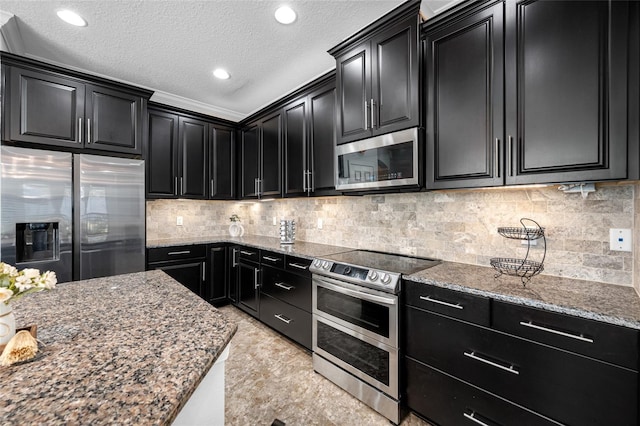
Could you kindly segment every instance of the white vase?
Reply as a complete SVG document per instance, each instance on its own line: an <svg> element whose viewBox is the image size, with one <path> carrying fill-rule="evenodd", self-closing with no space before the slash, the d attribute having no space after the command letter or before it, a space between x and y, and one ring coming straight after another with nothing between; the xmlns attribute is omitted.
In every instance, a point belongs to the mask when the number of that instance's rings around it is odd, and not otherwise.
<svg viewBox="0 0 640 426"><path fill-rule="evenodd" d="M15 334L16 332L15 318L13 312L11 304L0 302L0 345L7 344Z"/></svg>
<svg viewBox="0 0 640 426"><path fill-rule="evenodd" d="M229 232L232 237L239 237L243 236L244 232L244 229L241 224L234 222L233 221L229 227Z"/></svg>

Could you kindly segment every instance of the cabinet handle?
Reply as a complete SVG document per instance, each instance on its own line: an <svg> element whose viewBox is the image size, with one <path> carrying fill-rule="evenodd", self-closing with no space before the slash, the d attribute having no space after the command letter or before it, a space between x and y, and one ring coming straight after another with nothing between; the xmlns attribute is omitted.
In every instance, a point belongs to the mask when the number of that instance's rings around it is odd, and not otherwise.
<svg viewBox="0 0 640 426"><path fill-rule="evenodd" d="M374 99L371 99L371 106L370 110L371 118L371 129L373 129L376 127L375 122L375 103Z"/></svg>
<svg viewBox="0 0 640 426"><path fill-rule="evenodd" d="M213 197L214 195L214 181L215 180L211 179L210 184L210 196Z"/></svg>
<svg viewBox="0 0 640 426"><path fill-rule="evenodd" d="M78 131L78 143L82 144L82 139L83 127L82 122L83 124L83 118L79 118Z"/></svg>
<svg viewBox="0 0 640 426"><path fill-rule="evenodd" d="M91 120L89 119L87 119L87 144L91 144L92 143L91 136Z"/></svg>
<svg viewBox="0 0 640 426"><path fill-rule="evenodd" d="M594 343L593 339L585 337L582 335L577 335L560 331L545 327L534 324L530 321L528 322L520 321L520 325L527 327L532 328L554 334L563 336L590 343Z"/></svg>
<svg viewBox="0 0 640 426"><path fill-rule="evenodd" d="M366 130L369 128L368 119L368 113L367 111L368 107L368 103L369 102L365 101L364 106L364 130Z"/></svg>
<svg viewBox="0 0 640 426"><path fill-rule="evenodd" d="M232 249L232 267L236 267L238 265L237 258L237 254L238 250L236 249Z"/></svg>
<svg viewBox="0 0 640 426"><path fill-rule="evenodd" d="M289 266L300 269L305 270L309 269L308 268L308 265L302 265L295 263L289 263Z"/></svg>
<svg viewBox="0 0 640 426"><path fill-rule="evenodd" d="M464 307L458 303L459 304L455 304L435 299L434 299L429 296L420 296L420 299L423 300L434 303L438 304L457 309L464 309Z"/></svg>
<svg viewBox="0 0 640 426"><path fill-rule="evenodd" d="M285 317L284 317L280 314L274 314L275 317L280 320L287 324L290 324L292 320Z"/></svg>
<svg viewBox="0 0 640 426"><path fill-rule="evenodd" d="M475 412L470 413L472 414L463 413L464 417L472 421L473 422L482 426L490 426L490 425L486 423L481 421L475 417Z"/></svg>
<svg viewBox="0 0 640 426"><path fill-rule="evenodd" d="M464 355L473 359L492 366L498 368L516 375L519 375L519 372L515 369L513 365L508 366L504 366L492 361L483 358L475 354L475 350L474 352L463 352Z"/></svg>
<svg viewBox="0 0 640 426"><path fill-rule="evenodd" d="M180 177L180 195L184 195L184 194L183 177Z"/></svg>
<svg viewBox="0 0 640 426"><path fill-rule="evenodd" d="M190 250L183 250L185 251L181 251L169 252L168 254L169 256L176 255L190 254Z"/></svg>
<svg viewBox="0 0 640 426"><path fill-rule="evenodd" d="M281 259L273 257L267 256L266 256L261 257L265 260L272 262L276 262L280 260Z"/></svg>
<svg viewBox="0 0 640 426"><path fill-rule="evenodd" d="M206 273L205 262L202 262L201 266L202 270L202 281L204 282L206 279Z"/></svg>
<svg viewBox="0 0 640 426"><path fill-rule="evenodd" d="M309 193L314 191L315 189L314 176L312 171L310 169L308 172L309 179L308 190Z"/></svg>
<svg viewBox="0 0 640 426"><path fill-rule="evenodd" d="M294 286L290 286L285 284L285 283L280 282L276 282L274 285L277 287L281 288L285 290L289 291L295 288Z"/></svg>
<svg viewBox="0 0 640 426"><path fill-rule="evenodd" d="M507 161L508 167L508 176L512 176L512 166L513 160L512 162L513 137L509 134L508 140L508 144L507 148L508 148L507 156L508 162Z"/></svg>
<svg viewBox="0 0 640 426"><path fill-rule="evenodd" d="M240 250L240 253L248 256L253 256L257 253L254 252L252 252L241 250Z"/></svg>
<svg viewBox="0 0 640 426"><path fill-rule="evenodd" d="M258 277L259 273L259 269L255 268L257 269L254 269L254 278L255 290L258 290L259 286Z"/></svg>
<svg viewBox="0 0 640 426"><path fill-rule="evenodd" d="M495 155L494 159L495 163L494 164L494 174L496 178L500 178L500 169L499 165L500 159L500 139L496 137L495 142L496 143L495 150Z"/></svg>

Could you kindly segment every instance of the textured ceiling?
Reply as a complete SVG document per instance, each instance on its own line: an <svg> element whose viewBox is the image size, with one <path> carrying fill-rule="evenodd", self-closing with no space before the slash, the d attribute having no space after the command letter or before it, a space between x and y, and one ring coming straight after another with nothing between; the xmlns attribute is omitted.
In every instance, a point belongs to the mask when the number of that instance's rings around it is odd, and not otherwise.
<svg viewBox="0 0 640 426"><path fill-rule="evenodd" d="M301 0L297 1L243 0L226 1L160 0L61 1L1 0L0 9L14 15L24 51L18 53L116 79L157 91L152 99L237 121L241 119L335 67L335 62L327 50L399 5L404 0ZM298 12L298 20L287 27L273 20L274 9L286 2ZM88 26L83 28L72 27L57 18L55 12L64 8L74 10L88 21ZM423 0L422 10L428 17L458 0ZM224 66L231 74L232 78L223 82L212 77L212 69Z"/></svg>

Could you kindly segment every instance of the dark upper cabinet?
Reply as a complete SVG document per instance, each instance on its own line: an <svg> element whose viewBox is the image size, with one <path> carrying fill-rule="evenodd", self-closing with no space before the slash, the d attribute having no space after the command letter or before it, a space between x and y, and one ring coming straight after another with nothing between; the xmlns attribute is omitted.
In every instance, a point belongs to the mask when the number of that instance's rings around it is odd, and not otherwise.
<svg viewBox="0 0 640 426"><path fill-rule="evenodd" d="M179 144L180 158L178 195L184 197L202 199L206 199L208 192L207 178L208 164L207 157L208 149L208 132L207 123L203 121L184 117L179 117Z"/></svg>
<svg viewBox="0 0 640 426"><path fill-rule="evenodd" d="M506 182L510 184L567 181L618 179L627 177L627 62L629 4L624 1L591 1L578 3L571 1L508 1L506 5L505 65L506 72Z"/></svg>
<svg viewBox="0 0 640 426"><path fill-rule="evenodd" d="M504 94L503 3L499 2L463 18L427 31L423 41L426 103L427 188L479 187L501 185L505 179L502 170L502 152L499 148L504 133Z"/></svg>
<svg viewBox="0 0 640 426"><path fill-rule="evenodd" d="M142 154L142 136L143 118L146 108L146 100L150 94L136 91L102 80L96 84L76 74L65 75L63 69L44 64L39 68L40 63L3 53L3 72L7 75L6 84L3 91L3 140L21 143L29 143L63 148L86 149L122 154L137 155ZM24 61L26 66L19 66Z"/></svg>
<svg viewBox="0 0 640 426"><path fill-rule="evenodd" d="M259 120L242 129L240 164L241 169L240 173L241 179L242 198L259 198L265 196L281 196L281 172L282 120L281 111L279 110Z"/></svg>
<svg viewBox="0 0 640 426"><path fill-rule="evenodd" d="M482 4L472 9L462 7L425 27L424 35L427 142L427 188L450 188L617 179L628 178L627 91L627 51L629 44L628 3L623 1L510 1Z"/></svg>
<svg viewBox="0 0 640 426"><path fill-rule="evenodd" d="M215 126L211 124L210 128L209 145L209 196L213 199L231 199L235 198L235 130L230 127Z"/></svg>
<svg viewBox="0 0 640 426"><path fill-rule="evenodd" d="M147 181L147 198L172 198L177 197L178 155L178 134L179 116L165 111L149 108L148 115L148 143L146 159Z"/></svg>
<svg viewBox="0 0 640 426"><path fill-rule="evenodd" d="M283 108L284 123L283 140L284 162L284 196L300 196L316 194L321 194L325 195L335 190L334 178L335 112L335 79L329 81Z"/></svg>
<svg viewBox="0 0 640 426"><path fill-rule="evenodd" d="M419 9L420 2L412 0L404 4L359 33L329 51L336 59L338 112L337 117L337 143L340 144L394 131L418 126L420 122L418 81L419 65L418 35Z"/></svg>
<svg viewBox="0 0 640 426"><path fill-rule="evenodd" d="M147 173L147 198L232 199L235 195L235 158L234 148L235 127L206 120L203 116L189 115L184 111L154 104L148 108L146 161Z"/></svg>

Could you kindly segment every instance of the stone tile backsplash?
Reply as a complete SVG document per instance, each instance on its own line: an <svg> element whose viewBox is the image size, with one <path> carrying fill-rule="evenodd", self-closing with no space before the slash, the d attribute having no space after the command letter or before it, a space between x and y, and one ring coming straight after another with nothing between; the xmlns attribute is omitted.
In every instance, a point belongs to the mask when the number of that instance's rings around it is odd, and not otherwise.
<svg viewBox="0 0 640 426"><path fill-rule="evenodd" d="M527 248L518 241L502 238L496 228L503 226L520 226L520 217L532 218L546 229L547 249L544 274L597 281L628 286L634 286L634 271L640 271L640 261L633 255L640 252L640 184L598 184L596 192L583 199L580 194L564 194L555 187L443 191L397 194L285 199L253 203L230 201L160 200L147 201L147 239L175 237L199 237L227 235L230 215L238 213L246 234L278 237L280 218L296 219L296 238L303 241L432 257L450 261L488 266L491 257L524 257ZM632 228L634 236L634 253L614 252L609 251L609 228ZM543 244L540 240L537 246L531 248L531 260L542 260ZM176 226L176 216L183 216L184 226ZM639 279L635 279L635 287L640 293ZM318 220L322 220L322 229L318 228ZM273 225L274 216L278 225Z"/></svg>

